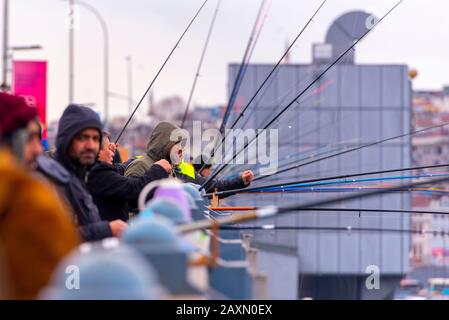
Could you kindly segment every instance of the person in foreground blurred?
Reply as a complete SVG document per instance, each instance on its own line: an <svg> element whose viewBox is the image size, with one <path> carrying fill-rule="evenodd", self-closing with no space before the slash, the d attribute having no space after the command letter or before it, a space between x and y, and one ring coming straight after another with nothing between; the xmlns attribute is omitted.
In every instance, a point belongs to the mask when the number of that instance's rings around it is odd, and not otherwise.
<svg viewBox="0 0 449 320"><path fill-rule="evenodd" d="M38 123L36 119L36 110L28 106L22 98L0 92L0 247L1 293L2 298L11 299L32 299L36 298L40 290L47 285L50 280L52 273L60 261L79 244L80 238L72 219L66 211L67 206L61 202L54 190L46 181L26 171L34 167L36 158L43 152L39 140Z"/></svg>

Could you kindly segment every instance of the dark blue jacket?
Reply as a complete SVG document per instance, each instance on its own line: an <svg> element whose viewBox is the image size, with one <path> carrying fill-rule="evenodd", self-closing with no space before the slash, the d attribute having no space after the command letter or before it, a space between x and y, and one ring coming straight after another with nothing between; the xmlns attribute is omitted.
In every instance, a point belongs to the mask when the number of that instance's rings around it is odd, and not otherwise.
<svg viewBox="0 0 449 320"><path fill-rule="evenodd" d="M69 181L61 186L66 199L71 206L82 235L86 241L90 241L97 240L112 236L111 230L108 221L102 221L97 208L92 198L85 185L87 172L86 168L70 159L68 154L71 141L80 131L89 128L97 129L102 137L102 125L100 120L96 113L89 108L77 105L68 105L60 119L56 141L56 153L55 158L70 174Z"/></svg>

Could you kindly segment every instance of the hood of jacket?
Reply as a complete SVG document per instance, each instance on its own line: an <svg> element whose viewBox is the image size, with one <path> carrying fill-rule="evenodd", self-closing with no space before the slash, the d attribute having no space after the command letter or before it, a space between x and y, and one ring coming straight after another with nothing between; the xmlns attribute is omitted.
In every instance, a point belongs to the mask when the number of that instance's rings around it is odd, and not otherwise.
<svg viewBox="0 0 449 320"><path fill-rule="evenodd" d="M169 162L169 153L171 148L177 143L181 142L185 136L180 128L173 124L168 122L160 122L153 130L149 141L147 145L147 149L146 153L154 162L158 161L162 159L167 159Z"/></svg>
<svg viewBox="0 0 449 320"><path fill-rule="evenodd" d="M98 115L94 111L87 107L79 105L71 104L65 110L59 122L56 140L56 153L55 158L68 170L76 173L81 169L81 165L71 160L69 156L69 149L72 139L82 130L90 128L97 129L100 134L100 142L101 140L103 127Z"/></svg>

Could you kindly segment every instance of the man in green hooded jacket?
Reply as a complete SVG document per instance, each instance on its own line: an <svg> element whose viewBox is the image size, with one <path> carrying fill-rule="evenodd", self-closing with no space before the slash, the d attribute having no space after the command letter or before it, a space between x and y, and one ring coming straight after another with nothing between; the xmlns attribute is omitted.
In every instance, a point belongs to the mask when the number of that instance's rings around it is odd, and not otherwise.
<svg viewBox="0 0 449 320"><path fill-rule="evenodd" d="M186 182L192 182L201 186L207 179L195 171L189 174L185 174L178 167L183 165L182 158L183 158L182 135L177 133L181 132L179 127L169 122L161 122L154 128L147 146L146 153L140 158L133 161L126 170L125 176L131 176L138 177L143 176L148 169L156 162L162 159L169 161L175 169L171 172L171 176L178 178ZM254 176L251 170L246 170L238 176L230 179L216 180L210 181L205 187L206 192L212 186L220 191L244 188L250 184Z"/></svg>

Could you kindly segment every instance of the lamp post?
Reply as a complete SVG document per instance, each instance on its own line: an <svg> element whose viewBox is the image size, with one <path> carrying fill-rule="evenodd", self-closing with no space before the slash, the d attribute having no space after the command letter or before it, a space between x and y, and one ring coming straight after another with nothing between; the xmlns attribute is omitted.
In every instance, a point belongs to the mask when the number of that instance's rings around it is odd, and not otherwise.
<svg viewBox="0 0 449 320"><path fill-rule="evenodd" d="M9 4L9 0L3 0L4 2L3 21L4 19L3 30L3 58L3 66L2 79L1 90L6 91L8 90L7 80L8 64L8 37L9 31L8 33L9 8L8 10Z"/></svg>
<svg viewBox="0 0 449 320"><path fill-rule="evenodd" d="M108 99L109 91L109 35L107 25L104 19L98 11L91 5L83 1L79 0L69 0L71 18L70 27L69 65L70 67L70 89L69 98L72 103L73 95L73 46L73 5L76 4L85 8L93 14L98 20L101 26L104 38L104 102L104 122L107 123L109 116L109 97Z"/></svg>
<svg viewBox="0 0 449 320"><path fill-rule="evenodd" d="M70 0L69 3L69 73L68 71L69 77L69 102L70 104L74 102L74 13L74 4L73 0Z"/></svg>

